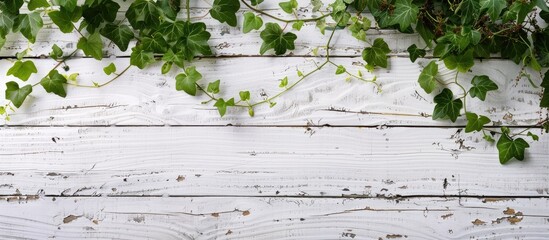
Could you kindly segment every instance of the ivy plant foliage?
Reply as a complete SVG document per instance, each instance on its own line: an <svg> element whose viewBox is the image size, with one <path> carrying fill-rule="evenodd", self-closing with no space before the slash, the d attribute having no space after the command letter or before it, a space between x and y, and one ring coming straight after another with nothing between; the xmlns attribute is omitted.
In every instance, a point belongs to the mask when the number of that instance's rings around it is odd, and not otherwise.
<svg viewBox="0 0 549 240"><path fill-rule="evenodd" d="M0 107L0 114L6 115L6 109L13 107L20 108L34 87L40 86L47 92L63 97L67 96L67 84L77 85L78 72L70 74L59 70L60 65L69 70L66 61L79 52L90 58L103 60L106 46L116 45L119 50L130 54L130 65L123 69L111 63L103 68L105 75L112 77L103 84L95 83L92 87L100 87L112 82L132 66L141 70L156 62L161 62L160 73L165 74L173 73L175 89L189 95L206 97L221 116L227 115L230 108L245 108L253 118L255 106L265 104L271 107L276 106L276 98L289 91L300 82L325 66L335 66L335 75L372 83L379 87L374 76L373 80L364 79L361 71L355 74L329 56L335 33L348 33L364 45L361 55L365 69L374 75L377 68L389 68L391 49L385 39L370 37L369 32L372 28L391 29L405 33L416 33L424 40L406 48L411 61L425 66L418 77L418 85L428 94L433 94L433 120L446 119L453 122L466 121L465 132L482 132L486 140L495 142L493 136L498 136L497 146L502 164L514 158L522 161L529 145L521 136L525 135L534 140L538 138L531 132L513 133L504 127L500 133L489 129L492 119L471 111L466 107L476 101L485 101L500 88L491 76L475 74L475 60L495 56L508 59L521 66L540 72L549 66L549 8L545 0L461 0L454 1L386 0L312 0L308 6L300 6L298 0L279 0L273 5L279 8L279 14L263 7L265 0L212 0L208 15L233 31L239 28L244 33L256 32L262 45L256 51L261 54L285 55L296 49L299 31L313 24L328 39L325 46L315 46L312 54L326 58L314 71L304 73L297 69L297 80L288 75L280 79L280 93L257 100L246 90L240 91L236 98L223 91L221 79L209 79L193 62L198 58L215 54L209 44L212 27L200 21L206 16L191 16L191 6L196 1L184 0L131 0L124 16L118 14L121 7L118 0L10 0L0 2L0 48L5 44L8 34L20 34L32 44L36 42L44 25L43 17L48 16L60 32L78 36L77 51L67 52L55 44L49 56L58 63L43 76L37 76L39 72L32 60L23 58L31 51L32 46L19 52L6 74L16 81L7 81L5 96L9 103ZM545 71L541 85L530 79L531 84L541 86L542 93L540 107L549 107L549 71ZM455 78L451 80L439 75L442 68L455 72ZM424 57L431 54L437 59L424 63ZM546 119L539 124L549 130L549 123ZM368 18L366 12L370 12L376 22ZM530 76L523 69L519 76ZM325 55L319 54L319 49L325 49Z"/></svg>

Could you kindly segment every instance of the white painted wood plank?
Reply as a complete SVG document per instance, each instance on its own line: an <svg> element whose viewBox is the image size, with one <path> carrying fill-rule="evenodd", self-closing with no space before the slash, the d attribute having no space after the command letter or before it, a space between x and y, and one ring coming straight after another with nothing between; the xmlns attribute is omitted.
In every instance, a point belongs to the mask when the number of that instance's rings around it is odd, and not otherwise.
<svg viewBox="0 0 549 240"><path fill-rule="evenodd" d="M0 195L23 194L74 195L147 195L284 196L328 196L357 195L370 197L403 195L520 196L549 196L549 151L549 135L533 129L535 134L540 134L540 142L532 142L524 162L513 161L504 166L499 164L496 146L483 141L481 134L464 134L458 129L428 128L310 128L230 127L141 127L31 128L0 128Z"/></svg>
<svg viewBox="0 0 549 240"><path fill-rule="evenodd" d="M309 122L316 124L345 125L451 125L450 120L434 121L429 117L434 107L433 96L440 92L436 89L432 95L425 94L416 82L422 68L430 59L420 59L418 63L411 63L408 59L393 57L388 70L377 70L375 74L384 92L378 93L374 85L355 80L348 84L343 75L335 75L335 68L331 65L316 73L276 101L277 105L273 109L265 105L256 108L256 117L249 117L246 109L230 109L225 117L221 118L212 104L200 104L208 98L203 95L194 97L175 90L175 76L180 73L174 70L167 75L160 75L160 66L156 65L143 70L132 68L112 84L100 89L68 87L68 96L64 99L46 92L38 85L25 104L4 124L17 125L209 125L305 125ZM205 76L200 82L205 86L209 82L220 79L222 92L219 96L224 98L237 97L240 90L250 90L253 102L263 100L262 92L272 96L280 92L279 81L288 75L290 84L298 79L296 69L306 72L315 68L313 61L319 62L323 59L305 58L225 58L221 59L203 59L196 62L197 69ZM547 116L547 110L539 108L541 89L534 89L527 80L514 81L520 70L514 63L501 60L477 62L473 70L474 74L490 76L499 86L499 90L488 94L486 103L475 99L468 99L469 111L488 116L499 125L532 125ZM68 62L70 69L66 74L80 72L80 84L92 85L92 81L103 83L110 79L101 69L112 61L121 69L128 65L128 59L112 59L100 63L90 59L76 59ZM38 82L56 62L49 60L36 60L39 73L32 76L28 83ZM365 71L357 58L337 58L333 60L347 67L350 72ZM440 81L453 81L454 72L443 68L441 62ZM9 61L3 59L0 63L0 72L6 72L11 65ZM468 87L473 74L462 74L463 83ZM540 73L532 73L533 81L539 84L541 80ZM5 81L16 80L13 76L4 77ZM451 86L456 94L460 93L459 89ZM372 74L365 74L365 78L373 78ZM456 124L463 125L466 121L460 120ZM1 84L0 92L4 91L5 85Z"/></svg>
<svg viewBox="0 0 549 240"><path fill-rule="evenodd" d="M483 199L431 198L416 198L400 200L367 199L245 198L52 198L44 197L30 201L12 199L7 203L4 199L0 204L0 238L9 239L147 239L331 239L549 239L549 199L512 199L497 201Z"/></svg>
<svg viewBox="0 0 549 240"><path fill-rule="evenodd" d="M207 24L208 30L213 34L209 42L215 56L223 56L259 55L259 51L262 41L259 35L260 31L253 31L247 34L242 33L243 10L237 14L239 24L236 28L220 23L209 15L207 5L201 5L201 7L192 9L192 17L197 21L201 21ZM33 56L49 55L52 44L57 44L68 53L75 50L77 41L81 37L77 32L64 34L46 16L45 20L45 27L38 33L36 42L31 46L32 50L28 55ZM325 36L316 28L316 22L307 22L300 31L294 31L298 36L296 43L296 49L287 53L287 55L305 55L312 56L313 49L326 46L330 33L327 29ZM395 30L378 30L373 27L367 34L371 40L380 37L384 38L395 54L407 55L406 50L410 45L415 43L422 47L424 46L418 34L402 34ZM369 45L352 37L350 31L346 30L338 30L332 43L334 47L330 54L336 56L360 56L363 49ZM0 57L12 57L29 46L27 40L19 34L10 34L4 46L0 51ZM105 56L115 55L120 56L129 56L131 51L122 52L113 44L105 38L104 45ZM267 13L286 19L294 19L282 10L278 7L274 9L275 1L270 1L265 7ZM321 15L318 13L312 13L309 8L305 7L299 10L299 18L308 18ZM116 19L123 20L125 12L121 11ZM278 22L276 21L264 16L265 22ZM318 54L325 54L324 49L319 49ZM184 19L184 13L180 12L180 18ZM367 17L373 21L373 17L368 13ZM307 4L301 3L304 7L308 5L308 0ZM80 51L77 56L83 56ZM274 55L271 51L267 55ZM127 8L127 3L122 6Z"/></svg>

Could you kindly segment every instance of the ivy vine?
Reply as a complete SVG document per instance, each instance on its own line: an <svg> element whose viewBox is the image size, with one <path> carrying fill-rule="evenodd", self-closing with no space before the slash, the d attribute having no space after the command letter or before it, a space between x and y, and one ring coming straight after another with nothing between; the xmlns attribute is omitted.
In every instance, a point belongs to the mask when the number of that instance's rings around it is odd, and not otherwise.
<svg viewBox="0 0 549 240"><path fill-rule="evenodd" d="M296 35L307 22L315 23L320 32L329 36L325 46L324 60L309 72L298 71L298 79L292 82L287 76L280 81L281 92L261 99L252 99L249 91L240 91L237 97L220 97L220 80L205 83L199 69L192 65L197 58L214 54L208 42L211 36L205 24L198 18L191 17L190 0L133 0L122 19L116 18L120 6L115 0L2 0L0 4L0 47L4 46L8 33L20 34L33 44L47 16L63 33L76 33L80 36L76 50L68 53L54 44L49 57L57 61L56 65L36 83L25 83L38 72L33 60L25 57L31 51L30 47L16 54L13 66L5 73L21 80L6 82L5 96L7 103L0 107L0 113L9 121L9 113L22 106L27 97L39 85L47 92L63 97L67 95L67 86L96 88L105 86L116 80L132 66L142 69L155 62L162 62L161 73L166 74L176 68L180 73L174 78L176 89L190 95L204 94L210 99L203 104L213 104L222 117L229 108L245 108L253 118L255 106L266 104L273 108L278 98L327 65L336 66L336 75L343 74L350 78L373 84L381 91L376 78L366 79L361 72L352 73L331 58L332 39L336 32L347 32L365 44L362 54L366 71L373 72L379 68L387 68L390 49L384 38L370 39L367 32L371 28L394 29L404 33L418 33L423 40L422 47L413 44L407 48L411 62L431 54L435 57L423 69L418 79L419 86L428 94L435 93L432 119L447 119L453 122L460 118L466 119L465 132L481 132L487 142L496 142L502 165L512 159L523 160L529 144L524 138L536 141L540 138L528 128L515 133L506 127L496 130L489 127L491 119L468 110L467 103L473 98L483 101L499 86L487 75L477 75L470 79L463 77L463 73L471 72L476 60L497 57L511 60L522 67L517 79L526 78L533 88L544 88L539 107L549 108L549 71L541 72L549 66L549 8L546 0L332 0L327 4L320 0L311 0L309 6L301 6L296 0L280 1L278 5L288 15L284 17L272 14L261 7L263 0L212 0L209 15L220 23L233 27L241 26L243 34L259 30L262 43L258 53L284 55L295 48ZM119 70L118 66L111 64L104 68L104 73L113 77L107 82L82 85L77 82L78 74L63 75L58 69L79 51L89 57L102 61L105 39L124 51L131 47L130 64ZM454 81L443 82L438 74L441 65L455 72ZM299 18L299 7L305 7L313 11L312 18ZM543 79L541 83L534 83L527 69L539 72ZM549 132L549 119L544 119L531 128L543 128ZM450 90L449 85L456 85L460 92ZM374 22L366 16L373 16Z"/></svg>

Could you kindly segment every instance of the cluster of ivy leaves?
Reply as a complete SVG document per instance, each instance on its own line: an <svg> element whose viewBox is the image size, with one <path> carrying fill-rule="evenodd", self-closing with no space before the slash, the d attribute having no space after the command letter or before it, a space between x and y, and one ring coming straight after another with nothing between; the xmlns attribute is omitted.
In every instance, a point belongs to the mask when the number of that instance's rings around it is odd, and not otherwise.
<svg viewBox="0 0 549 240"><path fill-rule="evenodd" d="M403 33L418 33L424 41L421 48L414 44L407 49L412 63L430 52L437 58L426 65L417 80L426 93L435 93L432 119L448 119L453 122L461 118L467 121L465 132L482 132L486 141L495 142L494 136L499 135L497 146L502 165L512 159L524 160L524 150L530 146L521 136L527 136L536 141L539 137L530 132L512 133L507 127L498 132L484 128L492 122L490 118L467 110L467 99L475 98L483 102L499 86L487 75L478 75L466 80L458 74L471 72L476 60L498 56L539 72L549 66L549 9L546 0L331 0L327 5L321 0L311 0L309 5L316 17L299 19L297 12L300 7L297 0L279 1L279 7L287 14L287 18L273 15L260 9L264 0L213 0L209 15L220 23L233 27L241 26L243 34L258 30L262 43L258 53L282 55L295 49L296 33L308 22L314 22L321 33L326 34L327 28L333 32L346 28L351 35L365 44L362 54L366 70L373 71L377 68L387 68L390 48L383 38L368 39L367 31L373 27L398 30ZM162 62L161 73L165 74L172 71L180 72L175 78L175 89L193 96L202 93L210 97L222 117L230 106L247 108L250 116L254 115L254 106L264 103L275 106L274 97L253 103L249 91L241 91L236 98L225 99L217 96L220 92L220 80L204 83L202 74L191 64L196 57L213 55L209 42L211 35L204 23L190 17L189 0L184 3L179 0L132 0L124 16L118 16L120 4L113 0L0 0L0 48L6 41L6 36L11 33L19 33L31 43L35 42L46 16L64 33L78 33L80 37L77 44L77 50L71 53L64 52L59 46L53 44L50 57L59 63L36 83L20 85L15 81L7 81L5 96L9 103L0 107L0 114L7 115L7 109L19 108L33 89L39 85L47 92L63 97L67 96L66 85L76 82L77 74L65 75L56 69L79 50L89 57L102 60L105 41L112 42L122 51L131 51L130 65L142 69L155 62ZM24 59L30 49L25 49L17 54L14 63L7 73L25 82L38 72L32 60ZM438 72L441 65L456 72L455 82L441 82ZM549 70L540 85L545 90L541 99L541 107L549 107ZM126 70L119 72L113 63L103 69L107 75L115 74L114 80ZM338 64L336 74L347 74L351 77L362 78L362 72L352 76L344 67ZM286 91L296 84L288 85L288 77L281 80L280 87ZM447 87L453 83L462 91L457 94ZM366 17L366 11L374 17L375 23ZM304 78L310 75L298 71L298 76ZM464 88L463 81L468 81L469 89ZM541 123L549 130L549 125L546 121ZM520 76L529 76L524 69ZM331 37L326 47L329 53ZM103 85L94 83L97 88Z"/></svg>

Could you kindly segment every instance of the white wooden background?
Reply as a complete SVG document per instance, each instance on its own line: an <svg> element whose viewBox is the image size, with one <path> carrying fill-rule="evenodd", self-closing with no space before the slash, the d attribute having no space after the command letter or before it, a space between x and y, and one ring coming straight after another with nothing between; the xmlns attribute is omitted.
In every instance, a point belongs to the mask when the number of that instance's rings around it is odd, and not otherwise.
<svg viewBox="0 0 549 240"><path fill-rule="evenodd" d="M372 85L356 81L348 83L329 66L279 99L273 109L258 107L254 119L242 111L232 110L222 119L213 107L199 104L205 96L192 97L174 90L174 71L163 77L157 64L144 70L133 68L111 85L101 89L69 88L67 98L61 99L36 88L27 101L0 129L0 239L310 239L549 239L549 136L536 129L541 141L531 144L526 161L499 165L495 145L484 142L479 134L462 133L465 122L433 121L429 116L433 107L432 97L421 90L416 80L422 68L430 59L420 59L414 64L408 60L405 50L410 44L419 42L419 36L372 29L368 33L371 38L384 37L392 49L389 68L375 71L384 91L380 95ZM312 50L328 41L309 23L298 34L296 49L285 57L259 56L260 37L257 32L243 35L239 29L221 25L209 17L203 19L209 26L216 57L201 59L195 63L208 82L221 77L224 96L234 96L242 89L251 90L253 99L261 99L261 93L272 95L278 92L278 80L286 76L295 81L297 68L305 72L314 67ZM498 83L500 90L490 94L486 103L471 100L470 110L490 117L497 126L509 126L516 130L533 125L549 114L539 107L540 89L533 89L526 80L515 81L520 68L507 60L493 59L478 62L473 69L474 74L487 74ZM81 84L106 81L102 68L113 61L120 67L128 64L128 53L119 51L113 45L105 50L106 61L100 62L85 57L69 60L70 73L79 71ZM342 31L335 35L334 60L353 72L362 68L360 54L363 44ZM60 34L51 24L40 32L30 57L46 55L54 42L69 52L75 48L78 34ZM11 65L9 58L26 47L26 39L11 36L1 52L0 72L5 73ZM40 72L28 81L36 82L56 63L48 59L34 59ZM192 16L203 16L208 9L208 1L195 1ZM261 5L274 15L287 16L276 7L277 1L266 1ZM307 0L300 0L300 16L311 16ZM453 79L454 73L441 68L442 79ZM129 3L120 1L122 16ZM533 73L534 81L541 82L539 73ZM14 78L3 76L1 93L5 82Z"/></svg>

